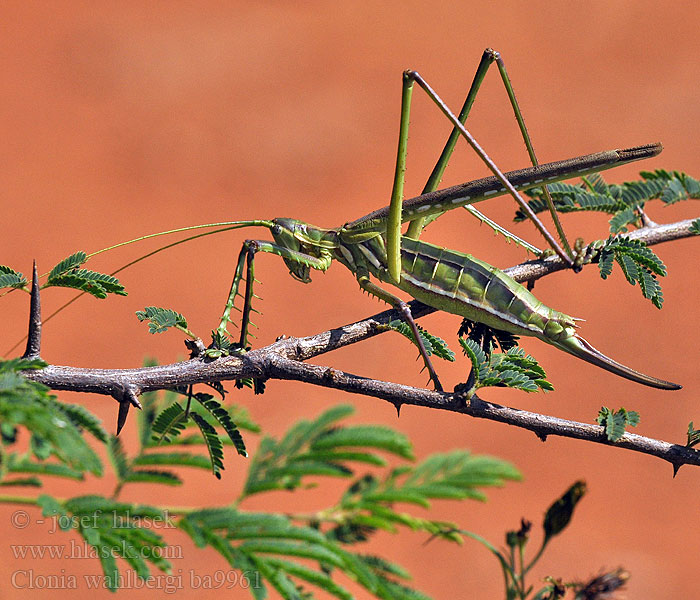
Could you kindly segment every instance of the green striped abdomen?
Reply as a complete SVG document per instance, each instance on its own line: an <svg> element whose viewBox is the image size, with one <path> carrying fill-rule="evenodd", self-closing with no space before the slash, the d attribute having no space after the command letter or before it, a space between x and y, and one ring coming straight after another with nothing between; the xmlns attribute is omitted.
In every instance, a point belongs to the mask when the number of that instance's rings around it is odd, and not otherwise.
<svg viewBox="0 0 700 600"><path fill-rule="evenodd" d="M402 241L402 280L399 287L413 297L430 306L485 324L490 327L521 335L535 336L549 342L561 341L574 335L574 319L543 304L526 288L498 269L469 255L404 237Z"/></svg>

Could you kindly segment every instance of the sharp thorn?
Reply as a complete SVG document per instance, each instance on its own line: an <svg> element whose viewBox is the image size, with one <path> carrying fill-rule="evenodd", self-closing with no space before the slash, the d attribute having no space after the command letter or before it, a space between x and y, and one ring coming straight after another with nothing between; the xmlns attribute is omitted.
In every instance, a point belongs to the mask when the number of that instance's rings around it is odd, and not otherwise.
<svg viewBox="0 0 700 600"><path fill-rule="evenodd" d="M117 421L117 426L116 435L118 436L122 429L126 421L131 404L129 400L124 400L119 403L119 409Z"/></svg>
<svg viewBox="0 0 700 600"><path fill-rule="evenodd" d="M42 326L39 281L36 263L34 260L33 267L32 286L31 290L30 309L29 323L27 344L23 358L40 358L41 334Z"/></svg>
<svg viewBox="0 0 700 600"><path fill-rule="evenodd" d="M395 402L394 404L397 414L397 418L400 417L400 413L402 405L403 404L399 402Z"/></svg>
<svg viewBox="0 0 700 600"><path fill-rule="evenodd" d="M673 477L675 478L679 470L682 465L682 463L672 463L673 469Z"/></svg>

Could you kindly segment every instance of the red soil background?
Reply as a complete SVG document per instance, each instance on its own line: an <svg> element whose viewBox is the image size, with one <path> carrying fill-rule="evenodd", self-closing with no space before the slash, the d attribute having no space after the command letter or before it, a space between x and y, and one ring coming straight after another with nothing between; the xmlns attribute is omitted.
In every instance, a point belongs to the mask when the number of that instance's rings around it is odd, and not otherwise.
<svg viewBox="0 0 700 600"><path fill-rule="evenodd" d="M387 204L393 175L402 69L417 68L453 108L459 107L484 47L493 46L504 55L541 161L662 140L664 154L638 167L679 169L700 176L697 134L700 71L697 5L643 1L590 2L580 9L569 3L503 1L499 3L403 3L258 3L239 2L3 3L0 42L3 90L0 94L0 194L3 238L0 261L28 273L35 257L42 271L77 249L93 250L140 235L185 225L227 220L289 216L332 227ZM265 396L235 395L270 434L281 434L291 423L342 402L356 406L355 422L388 424L409 435L419 456L462 447L512 460L526 479L489 492L487 504L436 502L430 516L456 521L499 545L523 515L539 525L547 505L577 479L586 479L589 491L565 534L555 540L530 580L537 584L547 573L573 580L621 565L630 570L629 597L651 599L696 597L699 470L686 466L673 480L671 467L658 459L574 440L551 438L544 444L530 433L502 425L424 409L404 407L400 420L385 402L292 383L270 382ZM534 340L525 345L546 367L557 392L545 395L489 390L487 400L591 423L601 404L641 411L639 433L684 444L687 421L700 419L697 406L698 376L696 240L684 240L656 248L672 275L664 283L665 307L659 312L618 274L603 283L593 267L578 275L563 272L538 282L535 292L549 305L585 319L583 335L609 355L642 371L683 383L683 391L670 393L647 389L582 363ZM147 355L171 362L185 353L178 334L151 336L133 313L147 305L166 305L184 313L202 337L217 323L241 240L266 233L235 232L187 244L131 268L120 276L130 296L101 302L85 297L45 326L43 357L52 363L96 367L134 367ZM337 265L306 287L291 280L278 257L259 256L258 277L263 280L259 345L281 334L306 335L360 319L382 308L360 293L352 276ZM384 554L413 572L416 586L436 598L502 598L502 579L495 559L475 543L422 545L426 536L407 533L399 538L380 533L363 551ZM66 543L66 534L48 535L36 509L28 508L32 524L21 531L10 526L13 507L2 506L5 540L0 546L0 598L112 597L105 591L90 593L80 579L78 591L27 589L31 576L99 573L96 560L20 560L13 557L10 543ZM524 167L528 161L497 74L491 73L476 104L469 126L503 170ZM315 361L359 374L424 386L413 349L400 336L386 335ZM246 461L230 455L222 482L205 473L184 472L185 485L171 490L136 484L125 487L123 500L182 505L225 505L240 487ZM525 254L457 212L431 227L425 239L469 252L503 268L521 261ZM407 195L418 194L450 128L441 115L417 92L412 122ZM192 591L191 577L229 568L212 550L198 550L177 532L168 538L183 548L184 558L172 563L185 591ZM335 501L338 485L306 495L274 494L245 502L246 509L313 508ZM27 298L16 293L2 299L2 353L25 333ZM444 179L445 186L484 175L487 169L462 147ZM58 397L91 407L113 431L117 407L109 398L63 393ZM567 231L589 240L606 235L602 216L566 216ZM45 491L61 496L112 491L113 476L84 485L51 481ZM107 272L158 245L144 244L94 258L90 267ZM433 314L423 323L455 345L456 316ZM698 215L695 205L651 208L654 220L669 222ZM512 217L512 203L502 198L483 205L489 215L505 224ZM437 364L445 385L454 385L467 369L462 357L453 365ZM45 315L73 294L53 289L45 294ZM636 175L637 164L607 174L609 182ZM134 598L161 598L165 591L131 590ZM134 422L121 434L128 448L136 444ZM227 597L248 598L248 592L235 587ZM197 589L202 598L222 593Z"/></svg>

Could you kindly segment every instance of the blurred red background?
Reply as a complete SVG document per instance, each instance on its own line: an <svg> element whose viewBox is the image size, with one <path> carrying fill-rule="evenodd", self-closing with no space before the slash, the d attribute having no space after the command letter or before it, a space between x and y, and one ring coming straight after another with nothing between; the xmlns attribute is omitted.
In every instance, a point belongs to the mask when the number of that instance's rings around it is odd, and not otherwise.
<svg viewBox="0 0 700 600"><path fill-rule="evenodd" d="M4 3L0 32L3 90L0 96L0 194L3 238L0 262L29 273L33 257L43 271L78 248L90 251L144 234L192 224L248 218L296 217L324 227L339 225L388 203L393 173L403 68L417 68L452 107L459 108L485 46L502 51L541 161L662 140L666 151L657 159L608 173L608 181L622 181L639 170L665 167L700 175L700 156L696 150L700 69L696 5L648 2L528 3L509 0L498 3L369 3L125 2ZM398 420L393 405L293 383L270 382L265 396L236 395L268 433L281 434L292 422L344 401L357 407L356 422L389 424L410 435L420 456L461 446L512 460L526 479L490 492L487 504L436 502L430 515L462 524L498 545L523 515L538 524L548 504L578 478L587 480L589 490L568 530L554 542L530 580L535 583L547 574L579 580L620 564L632 572L628 597L652 599L696 596L699 470L686 467L673 480L671 466L654 458L572 440L551 438L544 444L529 432L451 414L406 407ZM694 239L657 247L671 274L663 283L665 307L659 312L618 274L603 283L594 268L551 276L537 283L535 293L549 305L586 320L582 334L608 355L639 370L685 384L676 394L651 390L605 373L533 340L525 343L545 367L557 390L547 395L488 390L487 400L591 423L602 404L641 411L639 433L683 444L688 421L697 420L697 276ZM263 234L249 231L208 238L169 251L120 274L130 296L101 302L85 297L45 326L43 357L53 363L92 367L134 367L147 355L171 362L186 353L177 334L151 336L133 313L147 305L168 306L186 314L193 330L204 336L218 321L241 240ZM258 345L282 334L307 335L371 315L382 307L359 292L353 276L336 266L306 287L292 281L279 258L260 255L257 271L263 298ZM366 549L402 564L414 574L416 587L437 598L498 598L503 592L497 561L475 543L423 545L425 535L378 535ZM0 546L0 598L80 597L88 591L14 589L10 578L16 570L32 570L38 575L99 573L97 561L16 560L9 543L63 543L37 522L20 531L9 526L10 506L1 507L6 542ZM478 99L468 125L503 170L526 166L527 158L499 79L493 72ZM386 335L317 360L354 373L420 386L427 384L410 346L399 336ZM505 267L527 258L463 214L453 214L430 227L425 238ZM406 195L418 194L450 128L438 111L419 93L415 96ZM225 505L240 487L246 463L231 454L222 482L200 473L184 473L185 486L167 490L167 503ZM23 294L2 298L2 352L25 334L28 301ZM183 545L185 559L174 561L174 572L206 574L228 566L214 551L196 549L177 533L168 539ZM340 487L301 497L275 494L242 507L264 509L334 502ZM444 179L445 186L486 175L487 169L462 147ZM564 219L570 235L592 239L607 235L604 217L572 215ZM89 267L107 272L158 245L144 244L96 257ZM112 492L110 473L86 486L51 481L46 490L59 495ZM104 397L61 394L60 399L83 402L114 428L116 405ZM669 222L698 215L696 204L650 209L653 220ZM123 500L162 503L163 489L136 484L125 487ZM433 315L423 323L455 346L456 316ZM491 217L506 225L513 216L512 202L501 198L483 206ZM452 387L467 370L463 357L454 365L437 364L445 384ZM65 289L44 293L45 315L73 295ZM128 448L136 443L133 422L121 434ZM135 597L161 598L163 591L131 590ZM249 592L234 588L229 597L246 598Z"/></svg>

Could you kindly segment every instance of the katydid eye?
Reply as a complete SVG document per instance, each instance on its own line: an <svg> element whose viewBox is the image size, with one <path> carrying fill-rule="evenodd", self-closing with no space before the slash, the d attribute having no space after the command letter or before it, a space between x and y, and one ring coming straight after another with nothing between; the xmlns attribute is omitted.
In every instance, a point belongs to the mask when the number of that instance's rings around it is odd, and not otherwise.
<svg viewBox="0 0 700 600"><path fill-rule="evenodd" d="M281 226L277 225L274 225L271 231L273 235L278 235L280 234L282 230Z"/></svg>

